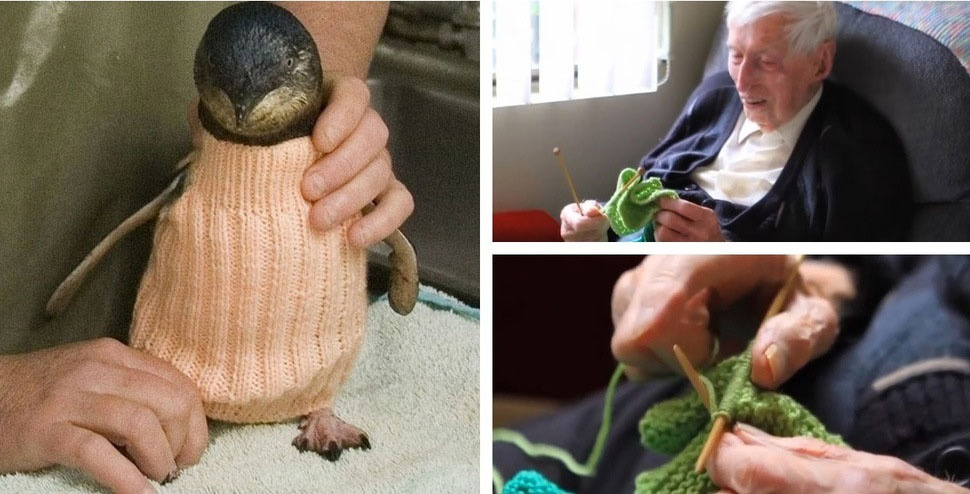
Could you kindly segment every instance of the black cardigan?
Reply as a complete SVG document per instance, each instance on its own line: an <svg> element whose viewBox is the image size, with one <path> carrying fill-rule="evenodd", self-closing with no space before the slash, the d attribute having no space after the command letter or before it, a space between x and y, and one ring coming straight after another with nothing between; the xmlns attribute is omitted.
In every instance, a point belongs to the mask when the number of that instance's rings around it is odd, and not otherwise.
<svg viewBox="0 0 970 494"><path fill-rule="evenodd" d="M839 85L825 80L822 96L806 123L789 159L775 183L762 199L748 207L712 198L689 178L691 173L714 160L735 126L743 107L728 72L720 72L704 80L691 96L685 109L661 144L640 161L649 176L657 176L684 199L715 210L727 239L745 241L875 241L900 240L907 234L912 216L912 198L904 151L895 133L888 123L860 98Z"/></svg>

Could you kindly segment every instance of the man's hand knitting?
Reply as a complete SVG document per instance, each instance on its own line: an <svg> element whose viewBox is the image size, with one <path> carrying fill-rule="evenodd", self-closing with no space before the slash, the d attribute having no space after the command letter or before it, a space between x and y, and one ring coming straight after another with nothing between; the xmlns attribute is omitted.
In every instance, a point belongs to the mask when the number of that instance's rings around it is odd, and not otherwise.
<svg viewBox="0 0 970 494"><path fill-rule="evenodd" d="M615 285L612 304L614 327L612 350L618 361L627 365L627 374L634 379L669 373L679 367L671 352L672 344L678 344L696 367L709 365L715 340L710 329L712 315L744 300L756 300L757 311L764 311L785 280L794 259L783 256L650 256L634 269L624 273ZM854 295L851 279L842 267L822 262L806 261L799 270L802 279L783 311L759 328L752 349L752 381L767 389L775 389L804 365L830 348L838 332L837 308L840 302Z"/></svg>
<svg viewBox="0 0 970 494"><path fill-rule="evenodd" d="M58 464L82 470L117 494L143 494L155 492L146 477L159 481L172 478L182 468L198 462L208 442L208 430L200 395L192 381L169 364L110 339L103 339L61 346L24 354L0 356L0 459L0 473L40 469Z"/></svg>
<svg viewBox="0 0 970 494"><path fill-rule="evenodd" d="M732 432L725 433L706 465L710 478L722 488L717 494L758 494L781 493L854 494L858 493L881 494L901 493L920 494L969 494L968 490L936 478L896 458L877 455L833 445L808 437L783 438L775 437L746 424L737 424Z"/></svg>
<svg viewBox="0 0 970 494"><path fill-rule="evenodd" d="M603 214L597 202L593 200L587 200L582 203L582 212L575 203L570 203L563 208L560 215L561 225L560 234L564 241L571 242L585 242L608 241L607 232L610 227L609 219Z"/></svg>

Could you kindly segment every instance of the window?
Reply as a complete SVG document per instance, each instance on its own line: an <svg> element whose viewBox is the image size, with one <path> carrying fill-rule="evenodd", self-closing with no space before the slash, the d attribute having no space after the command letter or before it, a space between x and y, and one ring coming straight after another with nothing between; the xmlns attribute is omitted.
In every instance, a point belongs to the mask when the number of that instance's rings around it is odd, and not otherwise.
<svg viewBox="0 0 970 494"><path fill-rule="evenodd" d="M668 67L669 5L667 1L621 0L545 0L541 1L495 0L493 4L493 44L494 106L503 106L656 91L660 69Z"/></svg>

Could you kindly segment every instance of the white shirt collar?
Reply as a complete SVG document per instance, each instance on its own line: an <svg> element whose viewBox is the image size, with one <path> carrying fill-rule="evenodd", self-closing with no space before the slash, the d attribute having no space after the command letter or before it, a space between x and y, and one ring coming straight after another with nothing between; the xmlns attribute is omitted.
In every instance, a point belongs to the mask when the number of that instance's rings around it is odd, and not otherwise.
<svg viewBox="0 0 970 494"><path fill-rule="evenodd" d="M809 117L820 99L822 92L821 85L810 101L803 106L793 118L774 131L779 133L783 140L789 147L793 148ZM747 119L742 109L741 116L742 124L738 136L738 143L742 142L751 135L761 130L756 123Z"/></svg>

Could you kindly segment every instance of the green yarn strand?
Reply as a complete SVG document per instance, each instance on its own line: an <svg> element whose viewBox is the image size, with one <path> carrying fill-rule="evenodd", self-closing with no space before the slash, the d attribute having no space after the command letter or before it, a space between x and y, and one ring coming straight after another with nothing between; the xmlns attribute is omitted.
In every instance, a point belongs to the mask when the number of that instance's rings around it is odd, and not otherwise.
<svg viewBox="0 0 970 494"><path fill-rule="evenodd" d="M530 457L548 457L558 460L571 472L580 476L592 476L602 455L612 422L615 392L623 373L624 366L620 363L613 373L605 394L601 425L589 457L585 463L581 464L564 449L550 445L533 443L520 433L510 429L494 429L493 434L493 442L508 442L514 444ZM498 486L505 484L500 472L493 467L493 482L496 486L497 492L501 492Z"/></svg>

